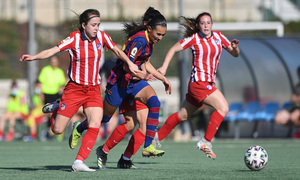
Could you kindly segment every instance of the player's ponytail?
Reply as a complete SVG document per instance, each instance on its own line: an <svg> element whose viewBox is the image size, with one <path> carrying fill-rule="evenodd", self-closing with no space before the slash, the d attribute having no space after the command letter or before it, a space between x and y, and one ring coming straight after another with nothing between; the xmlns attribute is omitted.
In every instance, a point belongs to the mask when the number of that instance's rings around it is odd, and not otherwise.
<svg viewBox="0 0 300 180"><path fill-rule="evenodd" d="M145 31L149 25L153 30L154 28L155 30L156 26L161 26L165 27L168 25L164 16L160 14L160 12L150 7L145 13L143 19L142 18L143 22L141 23L137 23L133 22L129 23L123 23L124 28L123 31L128 35L125 37L129 38L135 34L140 31Z"/></svg>

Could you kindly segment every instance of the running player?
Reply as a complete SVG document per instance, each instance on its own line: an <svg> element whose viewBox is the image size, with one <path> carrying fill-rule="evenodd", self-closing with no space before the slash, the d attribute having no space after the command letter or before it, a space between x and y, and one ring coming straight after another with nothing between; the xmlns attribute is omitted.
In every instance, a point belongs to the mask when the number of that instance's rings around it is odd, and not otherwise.
<svg viewBox="0 0 300 180"><path fill-rule="evenodd" d="M146 128L146 123L149 110L147 106L139 101L128 95L123 101L119 108L119 113L124 115L125 123L121 124L115 129L107 140L104 145L99 146L96 151L98 158L98 166L101 170L106 168L107 156L110 150L118 144L125 137L127 133L134 129L134 128L138 122L139 126L136 130L132 135L130 139L127 147L124 153L119 160L117 166L119 168L139 168L134 165L130 159L138 150L145 140ZM145 26L151 18L155 15L159 15L161 13L152 7L149 7L146 11L142 19L142 22ZM151 80L155 80L157 79L149 74L149 78L148 76L147 79Z"/></svg>
<svg viewBox="0 0 300 180"><path fill-rule="evenodd" d="M60 42L55 46L49 49L43 51L33 56L26 54L21 57L19 61L28 61L48 58L61 51L68 51L70 55L71 59L68 74L70 80L65 87L59 107L55 108L52 118L56 118L53 125L53 131L55 134L59 134L63 133L71 117L76 113L80 106L83 106L84 112L87 118L88 124L88 128L83 140L75 161L72 166L72 171L95 171L95 169L91 169L86 165L83 162L88 156L94 145L98 134L101 121L103 114L103 104L99 85L101 81L99 74L100 59L102 54L102 49L105 47L113 51L120 59L128 64L131 73L141 72L138 69L121 50L116 47L115 44L107 33L99 30L100 20L100 14L98 10L94 9L86 9L79 17L79 30L71 33L67 38Z"/></svg>
<svg viewBox="0 0 300 180"><path fill-rule="evenodd" d="M204 137L197 143L197 147L205 153L209 158L216 159L216 156L212 150L211 141L228 111L228 104L222 93L214 86L215 78L216 73L222 49L223 48L233 56L238 57L240 53L238 46L239 41L235 39L230 42L220 31L212 31L213 22L210 13L205 12L198 15L196 19L188 18L183 17L185 21L183 25L186 29L185 34L185 38L176 43L167 53L162 67L157 70L163 74L166 73L167 68L175 53L186 49L191 48L193 55L192 69L186 98L181 106L180 110L169 117L158 132L158 139L159 141L163 139L180 123L186 120L204 104L211 106L215 109L210 118L208 126Z"/></svg>
<svg viewBox="0 0 300 180"><path fill-rule="evenodd" d="M149 109L149 113L147 117L147 127L144 147L143 152L143 156L161 156L165 152L160 150L155 149L152 143L154 137L157 130L158 120L159 115L160 103L153 88L146 82L140 79L144 79L148 76L145 74L138 79L134 79L131 74L126 71L127 67L122 65L125 64L120 62L112 69L111 75L108 79L105 99L104 104L104 114L102 122L108 122L118 106L120 106L123 100L126 96L130 96L146 105ZM171 94L171 85L167 79L162 75L151 65L149 60L155 43L157 43L162 39L166 32L166 26L167 26L165 18L161 14L153 16L146 25L134 23L130 24L124 24L125 28L124 31L126 32L128 39L123 48L123 50L132 61L141 68L144 63L147 72L153 75L164 83L166 92ZM125 135L129 132L124 126L120 133ZM74 130L81 133L80 129L82 129L80 126ZM73 138L72 142L77 141L77 138ZM76 132L72 134L78 134ZM99 166L100 170L101 166Z"/></svg>

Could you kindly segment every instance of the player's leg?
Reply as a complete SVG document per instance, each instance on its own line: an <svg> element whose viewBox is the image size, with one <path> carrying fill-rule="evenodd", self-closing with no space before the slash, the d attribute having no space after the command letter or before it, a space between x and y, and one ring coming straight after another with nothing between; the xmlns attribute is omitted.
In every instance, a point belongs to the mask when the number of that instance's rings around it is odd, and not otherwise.
<svg viewBox="0 0 300 180"><path fill-rule="evenodd" d="M110 91L108 91L113 93L111 94L106 93L104 102L103 103L103 112L102 123L106 123L110 121L111 118L114 114L117 108L121 103L122 102L122 98L119 96L118 89L117 85L115 85L110 87ZM88 120L86 119L80 123L74 124L73 130L71 136L70 134L69 143L69 147L73 150L76 146L78 142L78 140L81 136L84 130L88 129Z"/></svg>
<svg viewBox="0 0 300 180"><path fill-rule="evenodd" d="M136 123L134 121L132 117L127 115L128 116L124 115L125 119L125 122L122 124L118 126L114 130L106 141L104 145L98 147L96 151L97 156L97 160L98 168L101 169L106 169L106 166L107 156L110 150L115 147L118 143L122 141L128 132L134 128ZM132 111L131 111L129 112L136 113Z"/></svg>
<svg viewBox="0 0 300 180"><path fill-rule="evenodd" d="M143 103L148 107L149 111L147 118L146 132L146 136L144 146L143 152L142 153L144 157L157 156L161 156L165 153L164 151L155 149L155 148L152 143L156 133L159 121L158 120L159 118L160 102L155 92L151 86L147 85L142 89L135 95L135 99L138 100Z"/></svg>
<svg viewBox="0 0 300 180"><path fill-rule="evenodd" d="M103 115L103 109L100 107L86 107L88 108L84 108L84 113L86 114L88 121L89 127L82 141L82 143L75 160L72 166L72 170L75 171L96 171L93 169L91 169L83 163L84 161L89 155L94 146L99 131L100 123L101 120Z"/></svg>
<svg viewBox="0 0 300 180"><path fill-rule="evenodd" d="M227 113L229 109L228 104L225 98L221 92L217 89L202 102L208 105L213 107L215 110L212 114L210 118L209 122L204 138L203 138L199 141L197 145L199 149L203 151L207 156L213 159L216 159L216 155L213 153L212 148L211 141L214 136L216 133L220 125Z"/></svg>
<svg viewBox="0 0 300 180"><path fill-rule="evenodd" d="M118 163L117 167L120 168L126 168L126 169L130 168L139 169L139 167L137 167L132 163L131 158L138 150L145 140L146 127L146 123L148 115L148 111L149 111L147 107L141 103L144 107L136 112L132 111L127 112L123 115L126 117L128 116L133 118L137 120L139 124L139 126L133 134L130 139L127 147L124 153L119 160Z"/></svg>
<svg viewBox="0 0 300 180"><path fill-rule="evenodd" d="M21 113L15 112L14 113L10 113L10 115L7 119L9 123L9 126L8 133L5 138L4 140L8 142L13 140L14 139L15 127L15 123L18 118L21 118Z"/></svg>

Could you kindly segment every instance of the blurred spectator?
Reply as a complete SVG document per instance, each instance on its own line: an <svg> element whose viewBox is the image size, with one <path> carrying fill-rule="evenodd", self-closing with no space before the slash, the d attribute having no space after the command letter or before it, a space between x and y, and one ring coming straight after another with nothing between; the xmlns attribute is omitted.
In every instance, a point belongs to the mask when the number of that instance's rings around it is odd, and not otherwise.
<svg viewBox="0 0 300 180"><path fill-rule="evenodd" d="M6 109L6 111L2 116L0 120L0 141L4 140L8 142L8 141L12 141L14 139L15 127L16 120L21 119L25 119L29 112L28 105L26 101L26 99L25 92L19 89L16 81L12 79L11 90ZM6 122L7 121L9 122L9 126L7 135L6 135L4 139L4 134Z"/></svg>
<svg viewBox="0 0 300 180"><path fill-rule="evenodd" d="M44 104L48 103L53 102L57 99L61 98L62 93L66 82L66 77L65 79L64 71L58 67L59 65L59 60L57 56L52 56L50 59L50 65L45 66L41 71L39 75L39 79L37 79L41 82L42 86L42 92L44 95ZM47 114L47 129L51 128L50 127L50 120L51 114ZM49 132L47 130L47 137L49 138L51 137Z"/></svg>
<svg viewBox="0 0 300 180"><path fill-rule="evenodd" d="M26 117L25 124L29 127L30 133L30 135L24 137L24 141L29 142L27 141L32 141L37 139L37 126L40 124L44 123L44 116L45 116L42 111L42 109L44 105L44 96L42 92L41 91L41 83L37 80L35 83L34 92L32 101L34 106L27 118Z"/></svg>
<svg viewBox="0 0 300 180"><path fill-rule="evenodd" d="M293 136L293 138L299 138L300 136L300 129L299 125L300 115L300 65L297 70L297 75L298 73L299 80L298 84L294 87L293 93L291 97L291 100L292 106L288 108L282 110L277 113L275 117L275 121L277 124L284 125L293 125L298 128L296 132Z"/></svg>

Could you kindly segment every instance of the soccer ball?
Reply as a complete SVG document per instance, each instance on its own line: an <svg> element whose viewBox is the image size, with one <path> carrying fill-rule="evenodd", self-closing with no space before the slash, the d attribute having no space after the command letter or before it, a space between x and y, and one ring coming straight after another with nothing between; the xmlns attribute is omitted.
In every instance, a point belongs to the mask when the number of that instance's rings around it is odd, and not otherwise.
<svg viewBox="0 0 300 180"><path fill-rule="evenodd" d="M268 155L266 151L263 147L256 145L248 148L244 155L244 161L246 165L249 169L254 171L258 171L264 168L268 161Z"/></svg>

